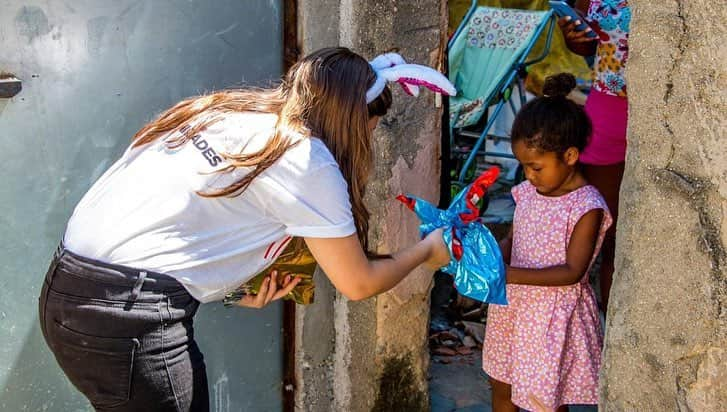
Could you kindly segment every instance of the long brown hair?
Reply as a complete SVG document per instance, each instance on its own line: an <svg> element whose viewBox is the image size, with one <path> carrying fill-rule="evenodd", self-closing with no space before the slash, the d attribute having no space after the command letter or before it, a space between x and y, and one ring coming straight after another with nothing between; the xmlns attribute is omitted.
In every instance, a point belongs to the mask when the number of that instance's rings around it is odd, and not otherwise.
<svg viewBox="0 0 727 412"><path fill-rule="evenodd" d="M321 49L305 57L291 68L277 87L270 89L257 89L253 88L226 90L187 99L164 112L155 120L143 127L132 139L132 147L139 147L165 136L165 144L171 148L179 147L227 113L234 112L272 113L278 116L273 134L264 148L254 153L224 153L228 166L217 172L224 173L239 167L251 168L248 174L224 188L199 194L208 197L237 196L243 192L256 177L273 164L294 144L291 133L299 133L320 138L332 153L347 183L357 233L364 250L368 251L368 229L369 213L363 201L367 181L373 164L372 135L368 125L369 117L385 115L392 103L391 93L387 86L378 98L366 105L366 90L376 81L376 74L365 59L345 47ZM190 125L199 114L204 114L204 120Z"/></svg>

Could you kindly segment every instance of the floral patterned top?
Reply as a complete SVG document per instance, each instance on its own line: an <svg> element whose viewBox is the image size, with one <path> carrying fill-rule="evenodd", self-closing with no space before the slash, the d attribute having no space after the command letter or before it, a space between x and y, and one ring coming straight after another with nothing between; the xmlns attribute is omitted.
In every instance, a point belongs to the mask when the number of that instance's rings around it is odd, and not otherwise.
<svg viewBox="0 0 727 412"><path fill-rule="evenodd" d="M599 40L594 68L593 88L601 92L626 98L625 67L628 56L628 38L631 15L631 10L628 4L628 0L591 0L587 18L592 29L598 34Z"/></svg>

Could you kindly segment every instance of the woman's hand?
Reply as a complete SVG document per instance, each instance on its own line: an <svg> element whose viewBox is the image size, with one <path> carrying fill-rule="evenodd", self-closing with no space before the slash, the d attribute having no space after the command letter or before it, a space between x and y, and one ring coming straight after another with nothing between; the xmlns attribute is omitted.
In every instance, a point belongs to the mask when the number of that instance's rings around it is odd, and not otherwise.
<svg viewBox="0 0 727 412"><path fill-rule="evenodd" d="M589 26L586 30L579 31L575 28L581 23L582 19L573 20L569 15L558 19L558 24L564 36L568 48L573 52L582 56L589 56L595 54L597 45L598 37L588 37L592 30Z"/></svg>
<svg viewBox="0 0 727 412"><path fill-rule="evenodd" d="M443 239L443 229L439 228L427 235L424 240L429 246L429 251L427 260L423 263L425 267L435 270L447 265L450 261L450 256L448 248Z"/></svg>
<svg viewBox="0 0 727 412"><path fill-rule="evenodd" d="M237 305L242 307L257 308L262 308L271 302L282 298L289 294L293 289L301 280L301 278L287 275L283 282L282 287L278 290L277 279L278 271L272 271L271 274L264 279L260 287L259 293L256 295L245 295L241 300L237 302Z"/></svg>

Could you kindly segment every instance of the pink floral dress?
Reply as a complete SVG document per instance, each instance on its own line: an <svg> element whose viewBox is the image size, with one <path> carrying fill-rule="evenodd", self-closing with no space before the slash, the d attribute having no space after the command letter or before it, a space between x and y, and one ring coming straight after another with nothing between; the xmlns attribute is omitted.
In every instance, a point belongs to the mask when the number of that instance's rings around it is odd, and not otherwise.
<svg viewBox="0 0 727 412"><path fill-rule="evenodd" d="M553 408L569 404L598 404L598 378L603 337L596 299L586 275L578 284L562 287L545 287L525 285L507 285L508 306L490 304L483 348L483 369L491 378L512 385L512 400L518 407L534 410L528 399L529 394L533 394ZM577 222L590 210L603 209L604 216L593 257L599 253L604 234L612 221L605 202L599 192L592 186L585 186L559 197L548 197L538 194L534 186L527 181L511 189L516 205L513 227L513 243L510 266L526 268L543 268L564 264L570 237Z"/></svg>

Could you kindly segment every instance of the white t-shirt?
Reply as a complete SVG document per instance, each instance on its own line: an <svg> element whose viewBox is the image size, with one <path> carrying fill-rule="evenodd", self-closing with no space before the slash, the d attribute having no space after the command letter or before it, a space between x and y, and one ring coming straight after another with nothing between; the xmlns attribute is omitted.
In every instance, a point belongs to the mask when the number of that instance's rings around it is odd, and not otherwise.
<svg viewBox="0 0 727 412"><path fill-rule="evenodd" d="M276 119L275 115L248 113L228 114L178 149L169 150L161 139L148 145L129 150L95 183L78 204L68 224L64 240L65 246L74 253L104 262L164 273L174 277L197 299L203 302L219 300L273 262L291 236L331 238L350 236L356 232L346 183L331 153L319 139L299 137L300 142L254 180L242 194L236 197L205 198L195 192L224 187L249 171L241 168L229 173L210 173L226 165L220 153L251 153L265 146L272 132Z"/></svg>

